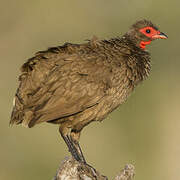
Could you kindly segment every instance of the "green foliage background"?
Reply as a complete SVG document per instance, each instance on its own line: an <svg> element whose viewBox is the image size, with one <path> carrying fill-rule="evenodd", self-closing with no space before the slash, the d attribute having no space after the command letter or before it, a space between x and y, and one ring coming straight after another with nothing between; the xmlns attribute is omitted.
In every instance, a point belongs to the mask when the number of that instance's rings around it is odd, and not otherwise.
<svg viewBox="0 0 180 180"><path fill-rule="evenodd" d="M133 163L136 168L136 180L145 180L161 179L165 180L174 179L179 179L180 161L180 92L180 31L180 20L179 1L155 0L148 1L140 0L54 0L33 0L29 1L17 0L13 0L1 1L0 12L0 108L0 179L13 180L51 179L55 174L57 168L64 157L69 155L66 147L58 132L57 126L44 123L31 129L28 129L18 126L12 128L8 127L9 120L12 107L12 102L18 83L19 68L25 60L32 56L37 51L46 49L48 47L60 45L66 42L80 43L96 34L100 39L120 36L127 31L128 27L137 20L144 18L150 19L156 24L160 26L160 30L169 36L169 40L163 40L155 41L147 48L152 54L152 71L150 77L142 84L138 87L125 104L112 113L108 118L101 123L93 123L84 129L81 138L81 144L88 162L110 178L114 177L126 163Z"/></svg>

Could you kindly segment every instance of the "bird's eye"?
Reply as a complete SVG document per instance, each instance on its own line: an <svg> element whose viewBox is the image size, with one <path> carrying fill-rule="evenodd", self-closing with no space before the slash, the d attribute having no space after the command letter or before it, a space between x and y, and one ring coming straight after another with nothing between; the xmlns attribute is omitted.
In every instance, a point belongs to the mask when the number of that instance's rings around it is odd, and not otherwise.
<svg viewBox="0 0 180 180"><path fill-rule="evenodd" d="M146 33L150 33L151 31L152 30L148 29L147 28Z"/></svg>

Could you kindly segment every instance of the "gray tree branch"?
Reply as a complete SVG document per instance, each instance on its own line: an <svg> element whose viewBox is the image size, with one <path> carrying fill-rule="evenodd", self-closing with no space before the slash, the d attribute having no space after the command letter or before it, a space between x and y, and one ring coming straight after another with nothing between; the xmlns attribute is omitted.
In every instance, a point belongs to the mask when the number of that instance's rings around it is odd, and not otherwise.
<svg viewBox="0 0 180 180"><path fill-rule="evenodd" d="M108 178L106 176L102 175L95 169L89 165L86 165L82 163L78 162L72 158L65 158L65 159L61 164L53 180L108 180ZM114 179L115 180L132 180L134 176L135 172L134 171L134 166L130 164L126 165Z"/></svg>

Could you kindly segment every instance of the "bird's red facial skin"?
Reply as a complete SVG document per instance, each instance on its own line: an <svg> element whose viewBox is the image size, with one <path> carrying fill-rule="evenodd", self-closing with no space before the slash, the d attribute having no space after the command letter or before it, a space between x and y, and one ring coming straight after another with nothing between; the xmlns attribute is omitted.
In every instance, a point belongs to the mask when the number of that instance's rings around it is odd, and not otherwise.
<svg viewBox="0 0 180 180"><path fill-rule="evenodd" d="M160 31L154 29L154 28L148 26L146 27L145 27L139 30L141 33L148 37L152 39L156 39L153 37L160 34Z"/></svg>
<svg viewBox="0 0 180 180"><path fill-rule="evenodd" d="M152 39L152 40L146 41L141 41L140 44L140 48L145 49L146 45L150 44L151 42L153 39L156 39L156 36L160 34L160 31L158 31L153 28L149 26L148 26L146 27L145 27L139 30L140 32L151 39Z"/></svg>
<svg viewBox="0 0 180 180"><path fill-rule="evenodd" d="M150 44L151 43L151 39L150 41L141 41L140 44L140 48L145 49L146 45Z"/></svg>

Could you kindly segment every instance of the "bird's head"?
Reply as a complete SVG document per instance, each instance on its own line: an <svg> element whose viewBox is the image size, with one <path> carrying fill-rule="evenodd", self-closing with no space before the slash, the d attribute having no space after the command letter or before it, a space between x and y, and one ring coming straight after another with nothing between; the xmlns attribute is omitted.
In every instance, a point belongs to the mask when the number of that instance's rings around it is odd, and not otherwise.
<svg viewBox="0 0 180 180"><path fill-rule="evenodd" d="M150 44L152 40L159 39L167 39L168 37L164 33L160 32L158 28L154 25L153 25L151 21L145 20L141 20L132 25L130 29L127 33L129 37L135 44L137 46L143 49L145 49L146 45Z"/></svg>

